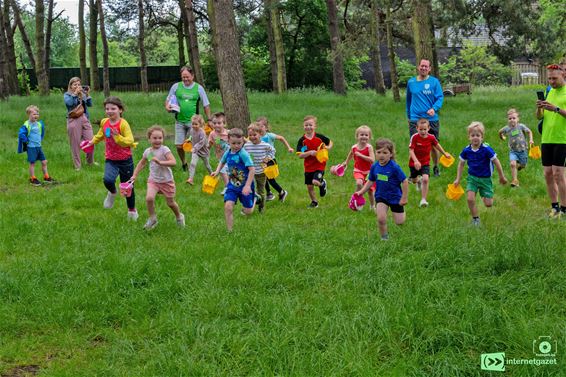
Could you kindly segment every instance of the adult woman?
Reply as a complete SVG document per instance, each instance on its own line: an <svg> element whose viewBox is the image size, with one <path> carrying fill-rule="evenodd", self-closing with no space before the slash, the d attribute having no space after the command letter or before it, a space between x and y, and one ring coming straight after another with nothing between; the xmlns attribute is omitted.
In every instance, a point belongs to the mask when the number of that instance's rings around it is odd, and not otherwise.
<svg viewBox="0 0 566 377"><path fill-rule="evenodd" d="M88 86L84 87L81 85L81 81L79 77L72 77L69 82L67 92L64 93L64 100L67 110L67 129L72 156L73 163L76 170L81 170L81 154L80 143L84 140L90 141L93 137L93 131L89 119L88 107L92 107L92 99L89 94L91 89ZM94 152L86 154L86 160L89 165L94 164Z"/></svg>
<svg viewBox="0 0 566 377"><path fill-rule="evenodd" d="M180 69L182 81L174 84L171 88L165 103L165 107L167 111L172 112L172 103L179 104L175 110L176 114L175 133L175 143L178 154L180 158L183 170L187 171L187 165L185 157L185 153L182 146L188 135L191 128L191 120L192 116L199 113L199 105L201 100L207 119L211 119L210 104L203 87L194 81L194 74L191 67L185 66Z"/></svg>

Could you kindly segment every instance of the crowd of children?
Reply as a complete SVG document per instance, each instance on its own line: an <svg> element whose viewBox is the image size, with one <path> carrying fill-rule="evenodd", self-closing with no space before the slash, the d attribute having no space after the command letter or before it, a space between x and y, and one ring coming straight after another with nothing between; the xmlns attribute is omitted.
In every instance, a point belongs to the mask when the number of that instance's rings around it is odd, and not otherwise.
<svg viewBox="0 0 566 377"><path fill-rule="evenodd" d="M192 155L187 183L193 185L197 163L201 159L211 177L222 177L225 219L228 231L233 230L235 205L239 201L242 205L242 215L251 215L257 205L258 212L264 212L266 202L275 199L271 189L277 191L279 201L284 202L288 195L273 176L267 177L265 169L276 164L275 140L282 142L289 153L295 152L304 164L304 181L310 201L308 209L319 207L315 186L321 199L328 194L328 185L324 176L329 152L334 141L317 131L317 118L311 114L303 118L303 133L294 150L284 137L270 131L267 118L261 117L247 127L247 139L239 128L227 129L225 113L218 112L211 117L212 131L207 137L203 116L195 115L191 118L190 140L192 144ZM406 218L404 207L408 200L409 182L413 183L421 196L419 207L427 207L430 178L430 152L438 152L448 159L453 157L443 149L433 134L429 133L429 120L421 119L416 123L416 132L410 138L408 167L411 174L407 177L395 159L395 146L391 140L379 137L372 147L372 130L366 125L358 127L355 132L356 143L350 149L346 158L340 165L344 170L353 159L353 177L355 181L355 195L362 196L369 191L370 208L376 213L381 240L388 240L387 214L390 209L395 224L402 225ZM117 194L116 179L120 178L120 189L124 187L129 219L138 220L133 185L141 171L149 164L149 176L147 182L146 203L149 216L144 228L149 230L158 225L155 207L156 195L162 194L175 216L177 225L185 227L185 218L175 199L176 186L171 168L177 163L170 149L164 145L165 131L162 127L152 126L146 131L149 145L135 169L131 150L137 146L128 122L122 118L125 106L118 97L108 97L104 102L106 118L102 119L97 133L83 148L105 141L105 161L103 182L108 191L102 207L112 209ZM494 191L491 176L495 166L501 184L508 183L496 153L484 140L485 128L481 122L472 122L467 129L469 143L460 153L454 186L459 186L462 180L464 165L468 165L466 193L473 226L481 224L475 199L478 192L486 207L492 207ZM54 182L47 172L47 161L41 147L46 125L39 118L39 108L29 105L26 111L28 118L19 130L18 153L27 152L31 185L42 185L35 175L35 161L41 161L44 183ZM519 113L514 108L507 112L508 124L499 130L500 139L508 140L512 187L519 187L518 172L527 165L527 138L533 146L533 135L529 128L519 122ZM219 163L214 171L210 165L209 157L211 148Z"/></svg>

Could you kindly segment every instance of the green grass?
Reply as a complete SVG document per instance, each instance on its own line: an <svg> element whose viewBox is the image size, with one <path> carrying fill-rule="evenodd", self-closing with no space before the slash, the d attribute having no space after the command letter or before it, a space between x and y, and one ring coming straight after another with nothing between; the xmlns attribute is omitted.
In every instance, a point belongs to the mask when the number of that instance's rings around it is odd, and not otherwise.
<svg viewBox="0 0 566 377"><path fill-rule="evenodd" d="M177 229L173 215L160 196L156 202L160 225L149 234L142 229L147 216L144 200L145 184L136 186L140 222L127 223L125 200L119 199L112 211L103 210L103 165L75 172L70 159L62 96L14 98L0 104L0 192L0 375L15 375L15 368L37 365L41 376L238 376L259 375L302 376L480 376L480 353L505 351L507 358L533 358L532 341L547 334L558 341L558 366L507 365L506 376L564 376L566 285L564 281L566 223L545 220L548 204L540 161L530 161L528 168L520 172L521 188L496 186L495 207L487 210L480 203L481 229L472 228L465 200L450 202L444 198L445 186L455 178L455 167L443 170L441 177L431 179L430 208L418 209L419 197L411 185L405 226L389 224L391 241L380 243L374 215L367 209L357 214L348 209L347 202L354 189L351 167L343 178L329 176L329 193L317 210L307 210L308 198L303 182L302 162L279 146L280 182L290 193L287 203L269 202L265 213L247 219L236 214L233 235L225 232L222 198L218 195L209 196L183 183L185 175L176 168L177 200L187 219L187 229ZM329 164L342 162L354 140L354 129L368 123L376 136L390 137L397 145L399 163L408 172L408 134L403 105L361 90L341 98L325 92L298 91L281 96L257 93L248 95L252 116L267 115L277 133L284 135L294 147L302 132L302 118L309 113L319 117L319 131L335 141ZM441 114L441 142L445 149L456 156L467 143L465 127L473 120L485 122L488 141L498 152L506 174L510 175L506 144L497 139L497 130L505 124L507 108L518 107L523 122L535 130L533 89L485 88L468 95L447 98ZM25 155L16 155L18 126L26 119L24 108L31 103L38 105L48 128L44 146L51 173L61 183L49 188L29 187ZM148 144L144 132L151 124L162 124L172 134L172 118L162 108L164 94L120 94L128 108L124 115L141 141L135 152L136 162ZM95 96L92 119L102 118L102 96ZM220 96L211 94L213 112L221 108ZM96 148L96 161L103 162L103 148ZM204 166L197 167L197 182L202 180ZM145 182L147 170L138 181Z"/></svg>

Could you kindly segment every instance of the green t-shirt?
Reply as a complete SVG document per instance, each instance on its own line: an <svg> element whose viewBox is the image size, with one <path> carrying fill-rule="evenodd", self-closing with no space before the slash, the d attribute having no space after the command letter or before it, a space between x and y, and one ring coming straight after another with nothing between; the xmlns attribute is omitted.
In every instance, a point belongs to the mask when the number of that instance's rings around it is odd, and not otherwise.
<svg viewBox="0 0 566 377"><path fill-rule="evenodd" d="M566 117L552 111L544 110L544 117L542 137L541 143L545 144L566 144ZM552 88L549 92L546 100L556 106L562 109L566 109L566 84L560 88Z"/></svg>
<svg viewBox="0 0 566 377"><path fill-rule="evenodd" d="M198 89L199 86L196 82L190 89L185 87L180 82L175 93L180 107L180 111L177 116L177 120L183 123L187 123L191 121L192 116L198 113L200 97Z"/></svg>

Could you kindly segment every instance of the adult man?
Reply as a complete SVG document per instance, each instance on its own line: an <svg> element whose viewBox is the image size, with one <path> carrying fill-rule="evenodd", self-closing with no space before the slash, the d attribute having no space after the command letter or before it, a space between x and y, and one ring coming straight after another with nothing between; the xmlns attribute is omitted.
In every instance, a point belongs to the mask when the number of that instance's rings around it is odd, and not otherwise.
<svg viewBox="0 0 566 377"><path fill-rule="evenodd" d="M407 116L409 123L409 131L411 136L417 132L416 126L419 119L423 118L428 120L430 125L429 133L433 134L439 141L439 123L438 112L442 106L444 97L442 88L438 79L428 74L431 72L430 61L423 59L419 62L418 71L418 75L409 79L407 86L406 106ZM439 176L438 162L440 154L437 150L433 149L432 157L434 165L433 170L435 176Z"/></svg>
<svg viewBox="0 0 566 377"><path fill-rule="evenodd" d="M547 95L545 100L536 102L537 108L536 114L538 119L543 119L543 125L541 142L542 160L543 170L547 188L547 192L550 199L552 208L549 214L549 218L559 218L566 215L566 178L565 174L566 156L566 73L564 68L559 65L554 64L547 67L548 73L548 81L551 88Z"/></svg>
<svg viewBox="0 0 566 377"><path fill-rule="evenodd" d="M199 112L199 106L201 99L207 119L211 118L210 104L203 87L194 81L194 74L191 67L185 66L180 69L182 81L174 84L171 88L165 102L165 107L167 111L171 111L177 103L179 107L173 110L179 110L176 115L175 132L175 143L178 154L180 158L183 170L186 171L188 166L185 157L185 152L182 147L183 143L188 137L191 126L191 117Z"/></svg>

